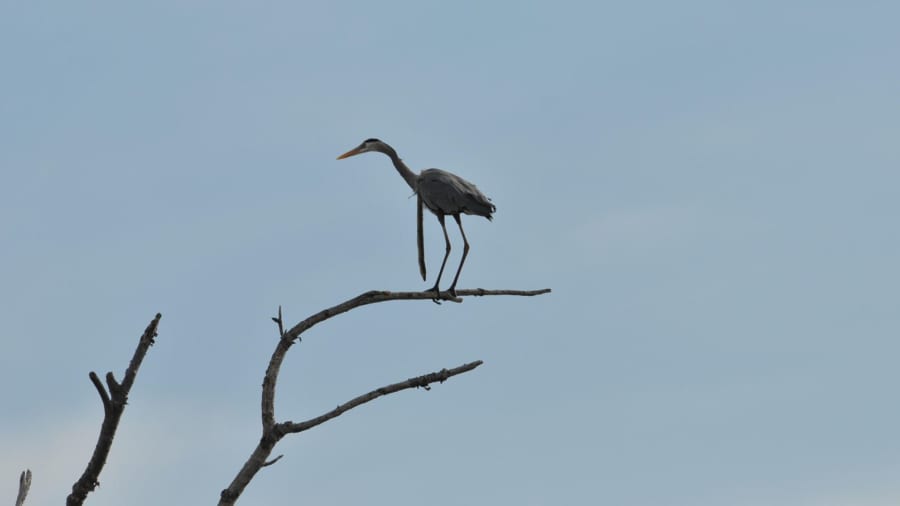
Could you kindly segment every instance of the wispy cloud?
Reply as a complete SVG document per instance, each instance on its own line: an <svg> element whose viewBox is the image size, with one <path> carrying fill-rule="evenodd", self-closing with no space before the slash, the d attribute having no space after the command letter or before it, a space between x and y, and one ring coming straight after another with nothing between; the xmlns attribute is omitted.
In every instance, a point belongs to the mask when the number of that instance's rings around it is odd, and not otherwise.
<svg viewBox="0 0 900 506"><path fill-rule="evenodd" d="M101 485L88 499L93 504L158 504L170 496L189 503L192 499L213 501L229 476L220 467L235 468L241 461L233 452L246 451L246 448L231 449L225 442L234 439L234 433L256 434L256 427L235 427L234 422L247 423L251 421L245 417L237 417L232 413L210 414L216 407L178 406L164 401L153 407L148 406L144 405L139 409L126 410L106 465L100 478ZM34 476L28 499L28 504L54 504L64 500L87 464L99 433L102 413L99 408L95 411L87 411L28 426L25 430L12 431L7 427L0 436L3 457L0 461L0 497L15 498L18 474L28 467ZM220 420L213 426L184 415L191 412L202 412L205 419Z"/></svg>

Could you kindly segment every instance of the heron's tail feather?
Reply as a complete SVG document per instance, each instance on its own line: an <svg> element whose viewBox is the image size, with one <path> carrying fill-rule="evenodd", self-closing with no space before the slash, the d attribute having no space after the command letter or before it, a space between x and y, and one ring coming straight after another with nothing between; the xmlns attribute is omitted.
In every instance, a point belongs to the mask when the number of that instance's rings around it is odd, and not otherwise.
<svg viewBox="0 0 900 506"><path fill-rule="evenodd" d="M481 201L470 204L469 208L467 208L465 212L468 214L472 214L485 217L489 220L492 220L492 215L496 210L496 206L488 200L484 200L486 201Z"/></svg>
<svg viewBox="0 0 900 506"><path fill-rule="evenodd" d="M424 205L421 196L418 194L417 203L417 244L419 269L424 282L426 279L426 268L424 250L423 212Z"/></svg>

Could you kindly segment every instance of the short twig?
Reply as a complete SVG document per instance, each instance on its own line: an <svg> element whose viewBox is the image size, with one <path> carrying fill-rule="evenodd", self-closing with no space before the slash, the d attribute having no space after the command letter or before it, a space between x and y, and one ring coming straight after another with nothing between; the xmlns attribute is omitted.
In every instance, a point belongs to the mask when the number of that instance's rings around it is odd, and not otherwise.
<svg viewBox="0 0 900 506"><path fill-rule="evenodd" d="M279 336L282 337L284 336L283 320L282 313L282 308L279 304L278 311L278 317L272 317L272 320L277 324L279 331Z"/></svg>
<svg viewBox="0 0 900 506"><path fill-rule="evenodd" d="M281 459L284 455L282 454L280 455L279 455L275 458L271 460L265 462L261 467L266 467L270 466L274 464Z"/></svg>
<svg viewBox="0 0 900 506"><path fill-rule="evenodd" d="M91 371L89 374L89 377L92 383L95 387L98 393L101 398L105 413L110 411L111 405L109 396L105 388L99 378L95 372Z"/></svg>

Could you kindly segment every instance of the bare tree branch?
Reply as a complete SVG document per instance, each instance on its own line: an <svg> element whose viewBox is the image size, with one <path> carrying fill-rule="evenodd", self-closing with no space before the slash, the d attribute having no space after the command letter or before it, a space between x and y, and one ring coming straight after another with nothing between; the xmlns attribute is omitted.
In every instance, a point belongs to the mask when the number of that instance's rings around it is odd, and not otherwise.
<svg viewBox="0 0 900 506"><path fill-rule="evenodd" d="M340 415L346 411L381 396L407 388L418 387L428 388L429 383L442 382L451 376L464 373L482 364L480 360L449 370L444 370L384 387L354 399L321 416L299 424L291 422L276 424L274 403L277 379L282 364L287 352L295 342L299 341L302 333L321 322L361 306L395 300L447 300L462 303L462 297L498 295L535 296L552 292L549 288L537 290L488 290L478 289L457 290L455 296L446 291L436 294L432 291L410 292L369 291L342 303L321 311L305 319L288 330L284 332L280 306L278 318L272 318L279 326L280 338L271 357L263 380L261 406L262 435L259 443L230 485L220 493L219 506L233 505L257 472L267 464L267 459L275 445L285 434L305 430Z"/></svg>
<svg viewBox="0 0 900 506"><path fill-rule="evenodd" d="M148 350L154 343L161 316L158 312L145 330L140 339L137 347L126 371L123 382L119 384L115 379L111 371L107 373L106 380L109 393L108 395L95 372L90 372L89 376L100 396L104 406L104 418L96 446L92 456L83 474L73 486L71 494L66 499L67 506L82 505L88 493L92 492L99 484L98 479L110 450L118 425L126 404L129 392L135 380L139 368Z"/></svg>
<svg viewBox="0 0 900 506"><path fill-rule="evenodd" d="M413 292L369 291L342 303L319 312L307 318L281 334L281 338L273 353L264 377L261 408L263 431L275 424L274 400L276 383L281 365L288 350L300 336L304 332L315 325L330 318L364 305L395 300L426 300L430 301L435 299L435 293L430 291ZM449 292L441 292L437 297L446 301L468 296L510 295L521 296L534 296L549 293L551 289L532 290L528 291L518 290L488 290L480 289L473 289L457 290L457 297L453 297Z"/></svg>
<svg viewBox="0 0 900 506"><path fill-rule="evenodd" d="M484 363L480 360L451 369L446 369L403 381L379 388L351 400L322 415L300 423L288 421L276 425L276 430L285 434L302 432L336 417L351 409L380 397L405 389L422 387L428 390L431 383L438 382L442 383L451 377L474 369Z"/></svg>
<svg viewBox="0 0 900 506"><path fill-rule="evenodd" d="M23 506L28 493L30 489L32 476L30 469L26 469L26 471L23 471L20 475L18 492L16 502L16 506Z"/></svg>
<svg viewBox="0 0 900 506"><path fill-rule="evenodd" d="M289 421L273 425L266 431L249 459L227 489L223 490L220 497L219 506L233 505L245 488L260 469L276 462L281 456L270 461L266 460L277 442L287 434L304 431L321 424L344 413L349 410L379 397L410 388L427 387L430 383L446 381L450 377L470 371L483 363L479 360L451 369L444 369L379 388L368 393L357 397L320 416L301 423L296 423Z"/></svg>

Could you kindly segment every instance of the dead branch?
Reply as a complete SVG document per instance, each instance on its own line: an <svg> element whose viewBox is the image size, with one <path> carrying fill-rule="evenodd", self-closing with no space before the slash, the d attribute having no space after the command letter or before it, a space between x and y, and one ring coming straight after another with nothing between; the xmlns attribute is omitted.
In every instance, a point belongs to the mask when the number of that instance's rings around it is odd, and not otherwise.
<svg viewBox="0 0 900 506"><path fill-rule="evenodd" d="M261 406L262 436L259 443L230 485L220 493L219 506L233 505L254 476L261 468L278 460L266 461L277 442L288 433L301 432L342 414L348 410L385 395L408 388L421 387L428 389L430 383L445 381L449 377L469 371L481 365L481 361L472 362L449 370L445 369L380 388L358 397L325 414L302 423L286 422L276 424L274 404L277 379L281 365L287 352L294 343L299 341L302 333L321 322L361 306L395 300L445 300L462 303L462 297L499 295L534 296L549 293L551 289L531 290L500 290L466 289L457 291L455 296L446 291L436 294L432 291L410 292L370 291L310 316L288 330L284 330L280 306L278 317L273 318L279 328L279 340L271 357L263 380Z"/></svg>
<svg viewBox="0 0 900 506"><path fill-rule="evenodd" d="M349 401L322 415L300 423L288 421L276 424L276 430L285 434L302 432L336 417L351 409L380 397L406 389L420 387L430 391L430 384L436 382L442 383L451 377L474 369L484 363L479 360L451 369L446 369L410 379L373 390Z"/></svg>
<svg viewBox="0 0 900 506"><path fill-rule="evenodd" d="M108 455L121 417L128 399L128 395L136 377L139 368L148 350L154 343L161 316L158 312L149 324L142 335L124 376L122 383L118 383L111 371L106 374L106 389L95 372L90 372L89 377L101 398L104 409L104 418L96 446L92 456L83 474L73 486L71 494L66 499L67 506L82 505L88 493L92 492L99 484L98 478L105 464Z"/></svg>
<svg viewBox="0 0 900 506"><path fill-rule="evenodd" d="M16 502L16 506L23 506L28 493L30 489L32 476L30 469L26 469L26 471L23 471L20 475L18 492Z"/></svg>
<svg viewBox="0 0 900 506"><path fill-rule="evenodd" d="M321 311L307 318L284 332L279 324L279 329L281 338L270 360L263 382L262 404L261 409L263 431L275 424L274 400L277 377L282 363L287 352L296 341L300 339L301 334L318 323L361 306L382 302L397 300L426 300L430 301L435 299L435 293L430 291L413 292L369 291L342 303ZM480 289L473 289L457 290L457 297L453 297L450 293L445 291L438 294L438 299L454 301L466 296L513 295L518 296L534 296L549 293L551 289L532 290L528 291L518 290L488 290Z"/></svg>
<svg viewBox="0 0 900 506"><path fill-rule="evenodd" d="M245 488L260 469L276 462L282 457L281 455L270 461L266 460L277 442L287 434L305 431L338 416L351 409L385 395L406 389L422 387L427 388L431 383L438 382L442 383L453 376L467 372L483 364L480 360L451 369L444 369L379 388L353 399L322 415L301 423L296 423L289 421L273 425L266 430L252 454L228 488L221 492L219 506L233 505Z"/></svg>

